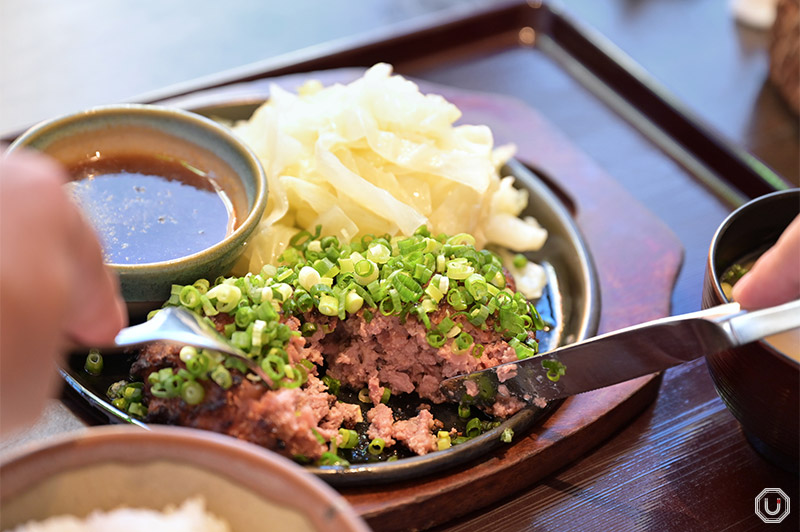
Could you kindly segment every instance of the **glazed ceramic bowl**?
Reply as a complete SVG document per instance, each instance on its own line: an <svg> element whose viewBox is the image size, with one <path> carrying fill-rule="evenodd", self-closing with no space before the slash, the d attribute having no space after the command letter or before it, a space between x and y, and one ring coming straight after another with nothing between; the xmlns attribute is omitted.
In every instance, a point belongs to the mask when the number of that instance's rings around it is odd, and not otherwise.
<svg viewBox="0 0 800 532"><path fill-rule="evenodd" d="M800 395L800 361L764 340L706 358L708 369L718 393L731 412L740 423L747 438L756 450L769 460L785 469L797 471L800 460ZM720 278L733 264L743 264L755 258L776 242L780 234L800 212L800 188L764 195L737 209L727 217L718 229L710 245L703 290L703 308L729 302L723 291Z"/></svg>
<svg viewBox="0 0 800 532"><path fill-rule="evenodd" d="M109 264L119 275L123 295L133 316L140 316L150 310L161 306L169 297L171 284L189 284L200 278L213 279L228 272L243 251L245 242L258 225L267 203L267 184L264 172L255 155L227 128L199 115L178 109L148 105L128 104L98 107L41 123L28 130L12 143L9 149L32 148L48 154L69 168L96 158L128 157L132 155L178 161L213 177L213 186L225 193L235 213L236 225L227 232L222 240L186 255L152 262ZM163 245L154 238L153 246Z"/></svg>
<svg viewBox="0 0 800 532"><path fill-rule="evenodd" d="M287 459L249 443L206 431L173 427L156 427L150 430L129 426L94 427L23 451L3 461L0 467L0 508L0 529L6 530L32 520L40 521L50 517L68 515L84 518L95 510L106 511L121 507L161 510L168 506L178 506L189 499L201 497L207 511L228 523L233 532L261 530L289 530L301 532L368 532L368 527L340 495L326 484Z"/></svg>

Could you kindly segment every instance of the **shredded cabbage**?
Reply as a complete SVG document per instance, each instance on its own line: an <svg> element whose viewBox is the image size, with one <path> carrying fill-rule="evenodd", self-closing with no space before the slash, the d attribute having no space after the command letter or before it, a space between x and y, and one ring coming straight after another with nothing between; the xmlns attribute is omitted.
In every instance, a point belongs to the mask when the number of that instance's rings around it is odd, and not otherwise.
<svg viewBox="0 0 800 532"><path fill-rule="evenodd" d="M475 235L477 247L494 244L521 252L540 249L548 233L531 218L518 218L527 203L527 194L514 188L512 177L501 178L497 170L514 154L513 146L494 147L491 129L482 125L453 125L462 116L458 108L439 95L422 94L413 82L393 73L391 65L380 63L367 70L363 77L347 85L336 84L325 88L317 80L304 84L296 95L273 85L270 99L257 110L249 120L234 124L234 131L256 152L268 176L269 198L265 216L236 268L237 272L259 271L264 263L275 263L294 231L322 225L323 233L336 236L345 241L368 234L410 235L425 223L433 233L469 233Z"/></svg>

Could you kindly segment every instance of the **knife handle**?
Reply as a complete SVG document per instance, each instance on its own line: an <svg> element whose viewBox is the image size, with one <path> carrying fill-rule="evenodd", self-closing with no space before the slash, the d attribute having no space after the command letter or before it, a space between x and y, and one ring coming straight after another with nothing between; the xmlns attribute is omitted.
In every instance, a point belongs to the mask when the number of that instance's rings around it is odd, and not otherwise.
<svg viewBox="0 0 800 532"><path fill-rule="evenodd" d="M766 337L800 327L800 299L772 307L751 311L745 311L720 319L719 323L727 329L731 338L737 346L760 340Z"/></svg>

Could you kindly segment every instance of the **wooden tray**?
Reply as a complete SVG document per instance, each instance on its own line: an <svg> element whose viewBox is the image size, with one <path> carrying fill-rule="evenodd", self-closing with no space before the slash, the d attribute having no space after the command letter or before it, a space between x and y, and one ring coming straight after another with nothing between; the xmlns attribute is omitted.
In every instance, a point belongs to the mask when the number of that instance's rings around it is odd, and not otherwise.
<svg viewBox="0 0 800 532"><path fill-rule="evenodd" d="M682 259L682 246L669 229L635 200L536 111L518 100L498 95L472 92L425 82L418 82L424 92L441 94L463 111L462 122L490 125L498 143L513 142L518 146L517 158L543 175L571 212L584 235L599 273L602 307L599 330L608 331L669 314L670 293ZM568 399L546 421L527 434L516 435L514 443L469 464L426 478L365 488L345 488L339 489L376 531L424 529L475 510L510 495L581 456L629 422L656 397L660 378L649 376ZM364 69L339 69L256 81L199 92L162 103L197 109L234 101L246 102L265 99L273 82L287 89L314 78L326 84L349 81L360 76Z"/></svg>

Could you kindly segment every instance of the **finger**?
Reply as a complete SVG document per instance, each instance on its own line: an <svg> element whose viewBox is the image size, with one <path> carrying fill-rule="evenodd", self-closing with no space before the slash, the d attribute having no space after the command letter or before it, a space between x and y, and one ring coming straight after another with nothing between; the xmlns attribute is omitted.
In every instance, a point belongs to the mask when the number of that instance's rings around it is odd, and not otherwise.
<svg viewBox="0 0 800 532"><path fill-rule="evenodd" d="M32 181L38 181L48 183L56 182L60 184L67 182L68 176L64 168L53 159L33 150L22 149L11 152L5 152L0 158L4 175L13 176L18 176L22 179L13 179L8 182L26 186Z"/></svg>
<svg viewBox="0 0 800 532"><path fill-rule="evenodd" d="M733 287L733 299L739 303L744 308L754 309L780 304L800 297L800 216L798 216L782 234L776 244L759 258L748 273L743 276Z"/></svg>
<svg viewBox="0 0 800 532"><path fill-rule="evenodd" d="M73 215L72 239L74 278L71 305L73 310L65 325L65 333L70 340L85 345L107 345L113 342L115 335L127 322L127 314L120 293L118 278L104 263L101 246L93 229L83 216L76 209Z"/></svg>
<svg viewBox="0 0 800 532"><path fill-rule="evenodd" d="M65 200L61 186L66 179L64 171L52 161L35 153L18 152L11 155L0 156L0 295L0 399L0 434L4 434L34 419L48 397L54 395L58 380L54 365L62 339L61 325L68 312L69 291L71 267L65 252L63 222Z"/></svg>

